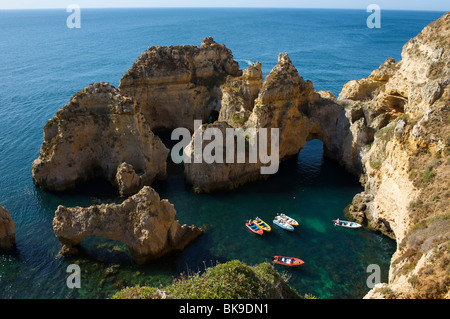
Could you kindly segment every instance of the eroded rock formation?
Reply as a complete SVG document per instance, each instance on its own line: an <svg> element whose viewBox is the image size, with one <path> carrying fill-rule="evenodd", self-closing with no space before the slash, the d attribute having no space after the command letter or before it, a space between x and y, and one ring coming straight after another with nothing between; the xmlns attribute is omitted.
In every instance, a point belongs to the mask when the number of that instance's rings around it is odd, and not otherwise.
<svg viewBox="0 0 450 319"><path fill-rule="evenodd" d="M244 107L252 104L249 97L241 93L246 84L231 82L225 94L226 99L221 111L227 124L214 124L223 127L279 127L281 131L280 138L280 159L296 154L308 139L318 138L323 141L326 155L335 159L350 171L360 176L365 189L363 193L356 195L349 209L349 215L369 228L380 231L396 240L398 248L392 259L388 284L380 285L369 293L367 298L379 297L390 298L448 298L450 282L448 271L450 234L448 226L448 208L449 150L450 132L449 128L450 88L450 12L428 26L416 37L404 45L401 62L389 58L366 78L348 82L336 100L330 92L316 92L299 77L286 55L280 55L279 62L262 84L251 113ZM186 166L187 179L202 192L217 188L230 188L258 178L257 173L260 163L240 167L235 165L193 163Z"/></svg>
<svg viewBox="0 0 450 319"><path fill-rule="evenodd" d="M235 189L249 182L270 176L268 175L261 175L260 171L261 163L258 159L252 164L246 151L244 162L237 162L238 153L234 152L234 163L231 164L226 162L226 149L225 151L227 129L234 129L226 122L222 121L218 121L212 124L205 124L196 129L190 143L184 150L184 155L190 159L190 163L184 162L184 171L186 180L193 188L196 193L209 192L226 189L229 190ZM195 155L194 142L200 134L202 137L206 129L210 129L217 130L220 136L212 139L221 139L224 147L217 147L211 153L216 152L215 162L211 163L205 161L203 154L199 156ZM250 140L245 137L245 131L241 134L238 134L236 140L241 139L248 149L250 143L255 143L255 140ZM201 148L206 152L212 141L203 139L201 143ZM197 160L196 161L196 157L201 157Z"/></svg>
<svg viewBox="0 0 450 319"><path fill-rule="evenodd" d="M150 47L140 56L129 70L123 75L118 89L125 95L134 97L141 106L144 115L150 125L151 129L173 129L179 127L187 128L193 131L193 121L197 119L207 122L213 111L219 111L220 106L221 94L219 87L224 82L227 75L238 76L242 74L238 64L233 58L231 51L222 44L217 43L209 36L203 40L200 46L182 45L165 47L159 46Z"/></svg>
<svg viewBox="0 0 450 319"><path fill-rule="evenodd" d="M268 175L261 174L260 168L269 165L260 161L250 162L248 157L249 143L259 144L257 140L247 139L246 158L245 164L237 163L209 163L204 161L200 163L194 161L194 152L196 136L203 133L207 128L220 129L224 138L222 145L226 145L225 134L226 128L239 128L245 132L249 129L255 129L258 135L262 128L268 129L266 133L268 146L272 145L270 129L279 129L279 149L278 158L280 162L297 154L305 145L308 140L317 138L323 141L325 154L339 162L350 171L356 174L362 174L361 150L365 145L373 140L374 131L367 126L363 116L359 116L344 108L330 92L316 92L311 82L303 80L285 52L278 56L278 62L261 84L259 63L251 66L245 70L243 76L236 78L229 77L221 87L223 94L222 105L218 122L211 124L205 124L196 131L189 146L185 151L185 155L192 160L184 165L187 182L192 184L196 191L207 192L219 189L233 189L250 181L268 177ZM202 148L212 142L203 141ZM268 154L272 154L269 146Z"/></svg>
<svg viewBox="0 0 450 319"><path fill-rule="evenodd" d="M0 250L11 250L15 245L15 227L14 222L11 217L9 211L0 205Z"/></svg>
<svg viewBox="0 0 450 319"><path fill-rule="evenodd" d="M106 237L110 239L122 242L128 247L135 262L141 264L164 255L173 250L182 250L203 232L199 227L182 225L175 219L176 211L173 205L165 199L161 200L157 192L149 186L145 186L137 193L120 204L104 204L91 206L86 208L58 206L53 221L53 229L62 246L61 254L74 254L78 252L77 246L79 246L86 236L94 235Z"/></svg>
<svg viewBox="0 0 450 319"><path fill-rule="evenodd" d="M367 78L345 85L340 95L351 109L363 115L368 125L376 130L373 143L367 146L362 153L362 163L364 170L362 177L365 191L355 197L348 213L358 221L397 240L397 250L392 258L388 284L379 285L368 294L366 298L449 298L450 277L448 271L450 232L448 225L449 171L450 109L450 12L436 21L431 23L417 36L403 46L402 60L396 63L390 58Z"/></svg>
<svg viewBox="0 0 450 319"><path fill-rule="evenodd" d="M222 95L220 111L218 120L227 122L230 125L234 127L242 127L248 119L254 108L254 102L258 95L262 85L263 80L263 76L261 68L261 63L257 62L245 69L242 76L238 77L229 76L224 84L220 87Z"/></svg>
<svg viewBox="0 0 450 319"><path fill-rule="evenodd" d="M448 216L449 144L450 66L450 13L447 13L404 45L401 62L389 58L366 78L349 82L343 88L337 99L330 92L314 90L311 82L302 80L287 54L280 54L276 65L263 81L260 64L252 65L242 73L228 49L208 38L199 46L152 47L145 51L122 78L119 90L103 85L91 86L79 93L46 125L40 157L33 164L33 181L42 188L56 190L66 189L99 173L116 185L123 194L131 194L157 177L165 174L165 160L168 152L151 129L185 127L193 131L194 119L209 120L213 111L219 111L219 121L197 128L185 153L192 161L184 164L186 179L199 192L234 188L262 177L259 170L264 164L259 161L250 164L247 157L244 163L195 163L193 141L208 128L216 128L224 137L227 129L279 129L279 161L298 154L308 140L317 138L323 141L325 154L359 177L366 190L355 197L348 211L352 218L395 239L398 246L391 263L389 282L372 290L367 297L395 297L399 298L422 297L448 297L449 278L448 273L449 249ZM57 210L56 225L68 224L72 232L92 222L85 212L95 209L61 208ZM69 241L60 235L63 251L79 244L84 235L73 235ZM145 256L148 251L136 248L130 240L130 249L135 256ZM95 224L96 234L109 234L108 225ZM135 205L140 216L145 216L142 202ZM245 138L246 147L251 147L252 139ZM203 140L202 149L212 142ZM104 212L112 209L102 205Z"/></svg>
<svg viewBox="0 0 450 319"><path fill-rule="evenodd" d="M136 101L119 93L117 89L107 83L100 82L89 86L74 95L68 103L58 111L54 117L48 121L44 128L44 139L39 156L32 164L33 181L40 188L53 191L67 190L87 181L96 176L101 176L120 188L121 193L127 195L137 190L144 185L149 185L155 178L164 178L166 174L166 160L169 151L157 136L153 134ZM139 180L130 186L124 182L122 163L127 163L135 172L135 178Z"/></svg>
<svg viewBox="0 0 450 319"><path fill-rule="evenodd" d="M44 127L44 139L39 156L32 164L33 182L42 189L57 191L67 190L96 176L101 176L117 187L121 195L131 195L145 185L150 185L152 181L166 176L166 161L169 150L164 146L159 137L153 134L152 129L172 129L178 127L184 127L193 130L194 119L206 121L218 116L222 92L219 88L228 76L238 77L243 74L228 48L209 37L203 40L200 46L185 45L165 47L157 46L151 47L143 53L123 76L117 89L107 83L102 82L90 85L73 96L69 103L59 110L54 118L50 119ZM258 76L246 73L245 77L252 81Z"/></svg>

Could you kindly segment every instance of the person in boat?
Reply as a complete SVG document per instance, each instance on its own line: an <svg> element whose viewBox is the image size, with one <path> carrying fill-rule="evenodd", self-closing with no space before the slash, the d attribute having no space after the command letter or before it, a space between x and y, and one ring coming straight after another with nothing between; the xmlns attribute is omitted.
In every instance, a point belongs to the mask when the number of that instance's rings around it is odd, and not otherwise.
<svg viewBox="0 0 450 319"><path fill-rule="evenodd" d="M338 225L340 225L340 221L339 218L337 218L336 223Z"/></svg>

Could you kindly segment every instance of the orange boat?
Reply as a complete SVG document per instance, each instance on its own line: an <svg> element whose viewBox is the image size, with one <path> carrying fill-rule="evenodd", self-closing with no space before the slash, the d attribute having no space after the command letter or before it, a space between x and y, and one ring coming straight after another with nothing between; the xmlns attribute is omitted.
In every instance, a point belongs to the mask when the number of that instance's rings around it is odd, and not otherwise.
<svg viewBox="0 0 450 319"><path fill-rule="evenodd" d="M277 264L288 266L299 266L305 263L301 259L294 257L275 256L273 258L272 256L272 261Z"/></svg>
<svg viewBox="0 0 450 319"><path fill-rule="evenodd" d="M244 224L247 226L248 230L249 229L254 233L259 234L257 235L261 235L263 234L263 230L257 225L251 221L248 222Z"/></svg>

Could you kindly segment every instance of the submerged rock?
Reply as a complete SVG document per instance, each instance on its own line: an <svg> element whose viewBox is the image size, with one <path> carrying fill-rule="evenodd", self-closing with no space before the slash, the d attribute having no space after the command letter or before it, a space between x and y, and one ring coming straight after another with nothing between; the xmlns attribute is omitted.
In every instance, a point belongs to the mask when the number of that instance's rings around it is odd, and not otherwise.
<svg viewBox="0 0 450 319"><path fill-rule="evenodd" d="M9 211L0 205L0 250L10 250L14 248L15 244L15 227L14 222L11 217Z"/></svg>
<svg viewBox="0 0 450 319"><path fill-rule="evenodd" d="M58 206L53 221L54 232L61 244L61 254L66 255L74 254L78 252L77 246L81 244L85 237L90 235L101 236L124 243L129 249L133 259L136 263L141 264L164 255L174 250L182 250L196 238L202 234L203 230L195 226L180 225L175 219L176 211L173 205L165 199L161 200L157 192L149 186L145 186L137 193L120 204L108 204L96 205L85 208L79 207L71 207Z"/></svg>

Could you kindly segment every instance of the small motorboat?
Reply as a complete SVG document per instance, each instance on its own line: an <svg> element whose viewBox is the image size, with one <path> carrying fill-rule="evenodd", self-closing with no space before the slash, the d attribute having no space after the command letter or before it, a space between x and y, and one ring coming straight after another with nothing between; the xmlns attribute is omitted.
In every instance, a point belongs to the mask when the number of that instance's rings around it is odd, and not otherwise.
<svg viewBox="0 0 450 319"><path fill-rule="evenodd" d="M358 228L362 227L362 225L358 223L349 221L339 220L339 217L337 220L333 220L334 225L336 226L348 228Z"/></svg>
<svg viewBox="0 0 450 319"><path fill-rule="evenodd" d="M294 226L298 226L299 224L296 220L282 213L278 213L280 214L276 214L282 218L288 223Z"/></svg>
<svg viewBox="0 0 450 319"><path fill-rule="evenodd" d="M294 227L283 219L281 216L276 216L274 220L273 221L274 224L286 230L293 231L294 229Z"/></svg>
<svg viewBox="0 0 450 319"><path fill-rule="evenodd" d="M255 220L252 221L262 229L265 231L271 231L271 227L261 219L258 217L256 217Z"/></svg>
<svg viewBox="0 0 450 319"><path fill-rule="evenodd" d="M277 264L293 267L291 266L299 266L305 263L301 259L294 257L275 256L273 258L272 256L272 261Z"/></svg>
<svg viewBox="0 0 450 319"><path fill-rule="evenodd" d="M257 235L262 235L263 233L263 229L260 228L260 227L250 220L251 221L249 221L245 223L246 227L252 231L254 233L259 234Z"/></svg>

